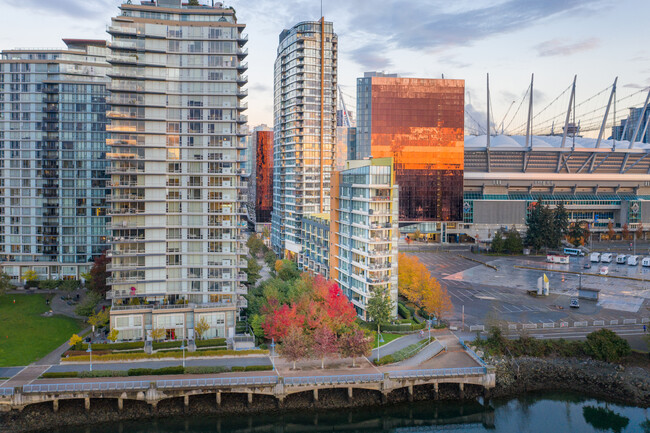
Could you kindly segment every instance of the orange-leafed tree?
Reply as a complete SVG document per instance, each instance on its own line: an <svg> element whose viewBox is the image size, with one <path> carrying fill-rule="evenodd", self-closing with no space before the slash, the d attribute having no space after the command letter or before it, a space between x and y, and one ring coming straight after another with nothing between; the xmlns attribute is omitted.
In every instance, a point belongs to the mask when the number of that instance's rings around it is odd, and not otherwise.
<svg viewBox="0 0 650 433"><path fill-rule="evenodd" d="M636 240L643 239L643 229L644 231L643 224L641 223L639 223L636 230Z"/></svg>
<svg viewBox="0 0 650 433"><path fill-rule="evenodd" d="M629 240L630 236L630 234L629 227L627 223L625 223L622 228L622 236L624 240Z"/></svg>
<svg viewBox="0 0 650 433"><path fill-rule="evenodd" d="M429 289L424 292L422 303L423 308L428 312L434 314L438 320L442 320L444 318L449 316L453 311L453 304L446 288L440 285L436 278L430 278L428 282Z"/></svg>
<svg viewBox="0 0 650 433"><path fill-rule="evenodd" d="M398 259L398 265L399 269L398 280L399 294L421 308L424 295L427 289L431 277L430 273L424 264L416 257L403 254L399 254Z"/></svg>
<svg viewBox="0 0 650 433"><path fill-rule="evenodd" d="M610 240L613 240L615 233L612 221L609 221L607 226L608 236Z"/></svg>

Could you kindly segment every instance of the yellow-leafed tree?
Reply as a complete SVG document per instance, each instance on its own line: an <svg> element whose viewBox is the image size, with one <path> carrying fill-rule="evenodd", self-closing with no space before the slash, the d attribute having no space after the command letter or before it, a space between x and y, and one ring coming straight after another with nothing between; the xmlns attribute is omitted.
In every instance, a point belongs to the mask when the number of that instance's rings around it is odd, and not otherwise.
<svg viewBox="0 0 650 433"><path fill-rule="evenodd" d="M429 288L424 292L422 303L422 307L428 312L434 314L439 321L451 314L453 311L453 304L446 288L442 287L436 278L429 278L427 284Z"/></svg>
<svg viewBox="0 0 650 433"><path fill-rule="evenodd" d="M425 293L429 285L429 281L431 277L430 273L426 267L417 257L404 254L399 254L398 259L398 265L399 269L398 280L399 294L403 296L416 305L421 307Z"/></svg>

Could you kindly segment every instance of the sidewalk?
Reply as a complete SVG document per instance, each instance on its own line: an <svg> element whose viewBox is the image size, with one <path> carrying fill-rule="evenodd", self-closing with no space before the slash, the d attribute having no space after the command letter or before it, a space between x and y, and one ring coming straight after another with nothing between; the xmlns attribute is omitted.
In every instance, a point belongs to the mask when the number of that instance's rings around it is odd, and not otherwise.
<svg viewBox="0 0 650 433"><path fill-rule="evenodd" d="M382 357L387 355L392 354L402 349L418 342L428 337L428 333L424 332L426 333L422 339L419 335L419 331L415 333L406 335L390 342L382 346L378 349L373 349L371 356L367 358L373 362L377 357L377 353L379 350L379 356ZM432 338L434 335L432 332Z"/></svg>

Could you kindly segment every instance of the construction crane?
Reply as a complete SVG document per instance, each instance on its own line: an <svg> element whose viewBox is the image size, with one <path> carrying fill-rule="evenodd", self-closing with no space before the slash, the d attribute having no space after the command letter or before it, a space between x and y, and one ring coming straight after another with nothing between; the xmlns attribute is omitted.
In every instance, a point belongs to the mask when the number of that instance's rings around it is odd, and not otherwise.
<svg viewBox="0 0 650 433"><path fill-rule="evenodd" d="M346 127L355 127L354 123L351 118L347 109L343 95L340 85L337 85L338 92L339 96L339 100L341 104L343 117L343 126Z"/></svg>

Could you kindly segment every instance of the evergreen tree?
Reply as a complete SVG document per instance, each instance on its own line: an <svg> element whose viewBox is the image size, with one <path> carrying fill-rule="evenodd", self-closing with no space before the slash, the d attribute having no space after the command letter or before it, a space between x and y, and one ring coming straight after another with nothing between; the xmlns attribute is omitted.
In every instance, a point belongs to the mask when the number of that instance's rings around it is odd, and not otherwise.
<svg viewBox="0 0 650 433"><path fill-rule="evenodd" d="M541 249L544 245L544 239L543 235L544 225L542 207L541 203L533 203L526 221L527 230L526 232L525 243L537 251Z"/></svg>
<svg viewBox="0 0 650 433"><path fill-rule="evenodd" d="M569 226L569 214L565 207L564 203L562 200L557 206L553 212L553 222L552 227L553 229L549 241L548 246L552 248L558 248L561 244L562 239L568 234Z"/></svg>
<svg viewBox="0 0 650 433"><path fill-rule="evenodd" d="M392 314L393 304L387 289L374 288L373 291L373 295L368 301L366 312L370 321L374 322L377 326L377 331L380 332L380 325L389 323Z"/></svg>
<svg viewBox="0 0 650 433"><path fill-rule="evenodd" d="M511 254L521 254L523 251L523 242L521 237L518 231L511 229L506 235L503 248L505 251Z"/></svg>
<svg viewBox="0 0 650 433"><path fill-rule="evenodd" d="M504 241L502 236L501 231L497 231L497 232L492 240L491 244L491 248L492 252L499 254L503 252L504 248Z"/></svg>

